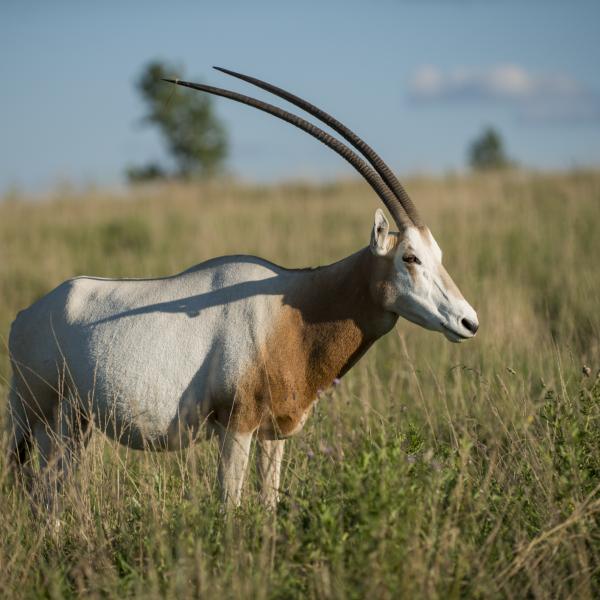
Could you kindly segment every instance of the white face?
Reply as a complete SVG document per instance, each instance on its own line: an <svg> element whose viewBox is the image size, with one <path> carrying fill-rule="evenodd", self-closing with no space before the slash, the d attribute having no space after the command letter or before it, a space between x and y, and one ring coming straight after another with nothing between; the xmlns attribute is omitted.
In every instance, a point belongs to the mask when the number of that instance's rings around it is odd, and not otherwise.
<svg viewBox="0 0 600 600"><path fill-rule="evenodd" d="M401 234L399 240L394 244L387 232L387 221L379 210L376 215L374 232L371 247L376 254L385 254L393 259L393 267L388 273L386 280L388 291L386 295L386 303L388 309L413 322L428 329L441 332L452 342L459 342L474 336L478 328L477 313L463 297L442 264L442 253L435 240L427 228L410 227Z"/></svg>

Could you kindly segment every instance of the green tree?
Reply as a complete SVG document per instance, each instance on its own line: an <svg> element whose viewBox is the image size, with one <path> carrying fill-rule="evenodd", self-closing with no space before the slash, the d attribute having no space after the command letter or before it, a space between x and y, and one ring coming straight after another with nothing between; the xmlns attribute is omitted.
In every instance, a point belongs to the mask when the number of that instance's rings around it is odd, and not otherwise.
<svg viewBox="0 0 600 600"><path fill-rule="evenodd" d="M469 150L469 163L472 168L476 170L489 170L506 168L513 164L506 155L502 139L499 133L493 127L488 127L471 144Z"/></svg>
<svg viewBox="0 0 600 600"><path fill-rule="evenodd" d="M214 113L212 97L162 81L163 78L183 78L180 69L155 60L145 67L137 83L137 87L147 107L147 113L143 122L157 126L176 165L173 171L155 164L139 167L130 167L127 171L128 177L133 181L171 176L186 178L211 175L218 171L226 158L227 150L227 136L223 125Z"/></svg>

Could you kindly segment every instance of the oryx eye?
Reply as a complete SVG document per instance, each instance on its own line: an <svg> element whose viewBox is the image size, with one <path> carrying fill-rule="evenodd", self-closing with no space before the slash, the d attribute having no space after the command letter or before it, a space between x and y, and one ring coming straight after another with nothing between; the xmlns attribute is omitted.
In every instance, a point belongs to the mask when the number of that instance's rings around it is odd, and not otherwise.
<svg viewBox="0 0 600 600"><path fill-rule="evenodd" d="M408 254L404 256L403 257L403 261L406 263L421 264L421 263L420 259L413 254Z"/></svg>

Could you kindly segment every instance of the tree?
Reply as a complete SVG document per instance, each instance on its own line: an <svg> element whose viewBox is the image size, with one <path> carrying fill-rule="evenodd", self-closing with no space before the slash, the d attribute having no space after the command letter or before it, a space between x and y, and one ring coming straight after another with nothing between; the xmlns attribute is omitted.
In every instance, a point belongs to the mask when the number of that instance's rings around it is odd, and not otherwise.
<svg viewBox="0 0 600 600"><path fill-rule="evenodd" d="M506 168L513 164L506 155L502 139L498 132L494 128L488 127L483 131L481 135L474 140L470 146L469 151L469 162L472 168L476 170L489 170Z"/></svg>
<svg viewBox="0 0 600 600"><path fill-rule="evenodd" d="M173 176L183 178L212 175L222 166L227 153L227 141L225 129L214 113L212 98L208 95L177 87L161 80L165 78L183 78L180 70L156 60L145 67L136 85L147 107L147 113L143 122L157 126L175 163L175 168L171 170L155 164L139 167L131 167L126 171L131 181Z"/></svg>
<svg viewBox="0 0 600 600"><path fill-rule="evenodd" d="M149 163L142 166L129 166L126 170L127 179L132 183L143 182L154 180L164 179L168 177L168 173L161 166L156 163Z"/></svg>

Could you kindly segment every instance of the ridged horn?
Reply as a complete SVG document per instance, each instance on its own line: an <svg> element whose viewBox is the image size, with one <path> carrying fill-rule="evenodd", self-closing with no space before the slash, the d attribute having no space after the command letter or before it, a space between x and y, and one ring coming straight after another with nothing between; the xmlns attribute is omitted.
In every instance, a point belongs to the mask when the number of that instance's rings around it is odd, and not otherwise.
<svg viewBox="0 0 600 600"><path fill-rule="evenodd" d="M414 204L405 189L392 171L378 154L362 139L342 123L326 112L307 101L283 89L262 80L220 67L214 66L214 69L249 83L284 99L317 118L337 132L361 153L373 167L397 198L415 226L422 226L422 221Z"/></svg>
<svg viewBox="0 0 600 600"><path fill-rule="evenodd" d="M364 178L381 199L393 218L397 226L402 230L411 224L411 220L403 207L378 174L360 157L343 143L311 123L295 115L275 106L248 96L224 89L202 84L195 83L174 79L162 79L165 81L230 99L255 108L272 115L291 124L307 133L329 147L351 164Z"/></svg>

